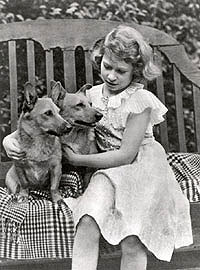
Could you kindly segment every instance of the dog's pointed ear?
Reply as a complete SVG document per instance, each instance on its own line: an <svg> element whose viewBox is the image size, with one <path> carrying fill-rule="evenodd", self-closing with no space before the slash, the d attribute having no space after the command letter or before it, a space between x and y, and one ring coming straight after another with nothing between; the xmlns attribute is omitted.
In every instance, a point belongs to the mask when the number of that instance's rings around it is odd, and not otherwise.
<svg viewBox="0 0 200 270"><path fill-rule="evenodd" d="M50 89L51 89L58 83L54 80L51 80L50 83Z"/></svg>
<svg viewBox="0 0 200 270"><path fill-rule="evenodd" d="M24 97L23 111L26 112L30 112L33 108L35 104L36 103L38 98L37 93L35 88L30 82L26 82L24 86L24 95L25 99Z"/></svg>
<svg viewBox="0 0 200 270"><path fill-rule="evenodd" d="M59 81L57 82L53 80L50 83L50 87L51 87L50 91L48 95L48 97L50 97L57 106L59 102L59 101L64 99L66 92L66 90L64 89Z"/></svg>
<svg viewBox="0 0 200 270"><path fill-rule="evenodd" d="M82 94L86 95L86 91L90 89L91 87L92 89L92 85L88 83L84 84L77 92L78 93L84 93Z"/></svg>

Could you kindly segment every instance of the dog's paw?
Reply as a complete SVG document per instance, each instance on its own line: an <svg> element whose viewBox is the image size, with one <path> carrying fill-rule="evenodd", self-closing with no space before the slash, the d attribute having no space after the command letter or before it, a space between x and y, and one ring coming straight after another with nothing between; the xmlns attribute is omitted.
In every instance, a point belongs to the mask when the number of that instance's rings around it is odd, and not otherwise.
<svg viewBox="0 0 200 270"><path fill-rule="evenodd" d="M51 195L53 203L59 203L59 201L62 201L62 197L60 193L61 192L52 192Z"/></svg>
<svg viewBox="0 0 200 270"><path fill-rule="evenodd" d="M21 195L19 194L16 199L17 203L27 203L28 201L28 195Z"/></svg>

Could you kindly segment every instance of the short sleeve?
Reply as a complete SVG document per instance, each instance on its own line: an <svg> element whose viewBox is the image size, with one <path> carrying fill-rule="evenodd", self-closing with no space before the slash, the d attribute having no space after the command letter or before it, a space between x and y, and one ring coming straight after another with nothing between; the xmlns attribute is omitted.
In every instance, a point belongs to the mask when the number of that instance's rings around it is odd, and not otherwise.
<svg viewBox="0 0 200 270"><path fill-rule="evenodd" d="M126 105L126 110L127 110L131 113L137 114L142 113L145 109L150 108L151 110L151 125L155 125L165 120L163 116L165 115L168 110L166 107L154 94L147 90L141 89L139 90L137 90L129 99Z"/></svg>

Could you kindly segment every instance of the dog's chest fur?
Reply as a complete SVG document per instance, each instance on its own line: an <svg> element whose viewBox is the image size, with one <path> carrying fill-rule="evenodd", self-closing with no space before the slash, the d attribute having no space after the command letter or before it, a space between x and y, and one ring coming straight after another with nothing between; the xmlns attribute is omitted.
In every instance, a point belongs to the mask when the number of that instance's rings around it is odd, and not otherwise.
<svg viewBox="0 0 200 270"><path fill-rule="evenodd" d="M74 127L70 133L69 135L61 137L61 142L64 147L65 145L71 148L75 153L84 154L89 154L91 149L91 144L94 143L95 139L94 130L93 128L88 129L90 128L85 129L77 127Z"/></svg>
<svg viewBox="0 0 200 270"><path fill-rule="evenodd" d="M59 147L60 143L58 138L54 136L51 135L47 136L40 135L35 138L31 137L30 137L27 135L22 135L24 136L20 136L20 142L21 150L25 152L26 154L27 159L38 161L38 162L48 160L55 151L58 152L56 148Z"/></svg>
<svg viewBox="0 0 200 270"><path fill-rule="evenodd" d="M39 185L43 186L43 185L49 178L49 163L48 161L38 162L33 160L25 159L24 160L18 161L15 162L15 165L18 169L18 167L23 168L24 171L27 179L27 181L29 184L29 186L36 186L34 185L41 186Z"/></svg>
<svg viewBox="0 0 200 270"><path fill-rule="evenodd" d="M54 165L53 162L55 160L55 156L61 159L61 147L60 143L59 138L51 135L48 136L40 135L35 138L25 133L21 130L19 134L19 141L22 151L26 152L26 157L22 160L16 162L15 165L23 169L28 179L27 180L32 184L44 183L49 177L48 173L52 166Z"/></svg>

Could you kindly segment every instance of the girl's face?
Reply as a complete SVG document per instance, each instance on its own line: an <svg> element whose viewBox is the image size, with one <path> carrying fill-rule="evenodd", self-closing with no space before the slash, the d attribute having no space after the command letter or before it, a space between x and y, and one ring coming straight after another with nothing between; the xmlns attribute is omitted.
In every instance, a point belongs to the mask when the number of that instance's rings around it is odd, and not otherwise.
<svg viewBox="0 0 200 270"><path fill-rule="evenodd" d="M104 54L102 59L101 66L101 75L103 82L104 80L105 86L104 91L108 94L113 95L117 94L121 92L131 83L133 74L133 67L131 63L128 63L123 60L122 61L117 58L113 57L115 56L110 57L106 54Z"/></svg>

